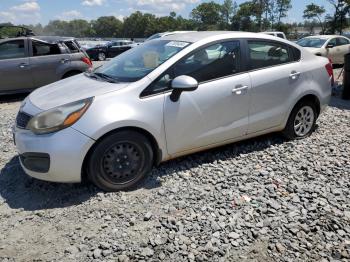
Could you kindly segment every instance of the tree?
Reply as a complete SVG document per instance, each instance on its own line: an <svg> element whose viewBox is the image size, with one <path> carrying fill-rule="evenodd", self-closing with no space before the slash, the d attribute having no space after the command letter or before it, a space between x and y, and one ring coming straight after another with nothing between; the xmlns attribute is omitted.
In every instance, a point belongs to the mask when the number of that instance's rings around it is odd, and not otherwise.
<svg viewBox="0 0 350 262"><path fill-rule="evenodd" d="M96 20L91 22L93 31L96 33L96 36L103 37L120 37L122 34L122 30L123 24L120 20L113 16L104 16L100 17Z"/></svg>
<svg viewBox="0 0 350 262"><path fill-rule="evenodd" d="M341 35L344 27L346 27L346 15L349 11L350 5L350 0L327 0L334 8L335 11L333 16L327 15L326 19L330 28L330 33L334 34L337 30Z"/></svg>
<svg viewBox="0 0 350 262"><path fill-rule="evenodd" d="M316 18L319 22L321 26L322 30L322 32L325 32L325 29L324 24L322 20L322 16L325 12L325 8L322 6L317 5L313 3L312 3L308 5L307 4L305 11L304 9L304 13L303 18L308 19L314 19Z"/></svg>
<svg viewBox="0 0 350 262"><path fill-rule="evenodd" d="M278 24L282 23L281 22L281 19L287 16L288 11L292 8L291 1L292 0L276 0L276 6L277 10L276 11L278 20Z"/></svg>
<svg viewBox="0 0 350 262"><path fill-rule="evenodd" d="M230 24L231 18L233 14L234 10L234 6L237 5L235 1L234 3L232 0L225 0L222 6L221 7L221 12L224 23L225 30L226 29L228 29Z"/></svg>
<svg viewBox="0 0 350 262"><path fill-rule="evenodd" d="M191 15L191 16L195 22L196 21L199 25L199 29L204 30L210 30L217 29L219 24L222 22L222 18L220 14L222 10L222 9L221 5L212 1L207 3L202 3L192 10Z"/></svg>
<svg viewBox="0 0 350 262"><path fill-rule="evenodd" d="M128 17L124 19L123 32L124 36L127 36L131 38L138 38L147 37L157 32L158 32L157 27L157 20L155 16L156 15L148 14L144 14L139 11L137 11L133 13Z"/></svg>

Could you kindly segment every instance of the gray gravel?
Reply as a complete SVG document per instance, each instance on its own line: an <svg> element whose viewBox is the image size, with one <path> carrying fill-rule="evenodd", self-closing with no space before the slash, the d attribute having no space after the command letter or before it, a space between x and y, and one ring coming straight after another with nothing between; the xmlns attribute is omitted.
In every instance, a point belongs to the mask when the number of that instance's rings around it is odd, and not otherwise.
<svg viewBox="0 0 350 262"><path fill-rule="evenodd" d="M67 185L42 182L27 177L20 168L12 142L11 127L20 102L0 103L0 261L217 261L350 261L350 103L334 99L331 106L319 120L316 132L307 139L289 142L277 135L270 135L196 154L166 163L155 169L139 188L130 192L104 193L90 185Z"/></svg>

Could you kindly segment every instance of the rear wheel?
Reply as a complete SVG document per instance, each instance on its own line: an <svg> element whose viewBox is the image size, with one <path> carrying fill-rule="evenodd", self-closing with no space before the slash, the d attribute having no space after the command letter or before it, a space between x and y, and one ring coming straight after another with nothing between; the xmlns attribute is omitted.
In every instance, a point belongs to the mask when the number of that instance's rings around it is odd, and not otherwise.
<svg viewBox="0 0 350 262"><path fill-rule="evenodd" d="M89 179L98 187L106 191L115 191L127 189L134 186L151 170L153 163L153 152L152 147L148 139L142 134L132 131L123 131L107 136L98 143L93 150L87 166Z"/></svg>
<svg viewBox="0 0 350 262"><path fill-rule="evenodd" d="M293 110L289 118L285 129L282 133L289 139L300 139L308 136L314 131L316 123L317 118L317 114L316 107L313 102L306 100L298 103Z"/></svg>
<svg viewBox="0 0 350 262"><path fill-rule="evenodd" d="M105 61L106 59L106 54L102 52L101 51L98 55L98 60L101 61Z"/></svg>

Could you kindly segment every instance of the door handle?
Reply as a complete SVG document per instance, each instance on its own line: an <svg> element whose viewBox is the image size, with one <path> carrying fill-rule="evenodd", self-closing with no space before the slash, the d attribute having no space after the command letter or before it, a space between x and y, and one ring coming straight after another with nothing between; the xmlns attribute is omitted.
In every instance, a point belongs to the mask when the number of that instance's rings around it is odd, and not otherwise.
<svg viewBox="0 0 350 262"><path fill-rule="evenodd" d="M301 72L298 72L294 71L292 72L291 73L289 77L293 80L296 80L301 74Z"/></svg>
<svg viewBox="0 0 350 262"><path fill-rule="evenodd" d="M29 66L30 65L26 63L23 63L19 64L19 66L22 70L23 69Z"/></svg>
<svg viewBox="0 0 350 262"><path fill-rule="evenodd" d="M239 85L235 87L232 91L233 94L240 95L244 93L245 93L246 89L247 91L249 87L247 86Z"/></svg>
<svg viewBox="0 0 350 262"><path fill-rule="evenodd" d="M61 63L64 63L62 64L69 62L71 60L67 59L61 59Z"/></svg>

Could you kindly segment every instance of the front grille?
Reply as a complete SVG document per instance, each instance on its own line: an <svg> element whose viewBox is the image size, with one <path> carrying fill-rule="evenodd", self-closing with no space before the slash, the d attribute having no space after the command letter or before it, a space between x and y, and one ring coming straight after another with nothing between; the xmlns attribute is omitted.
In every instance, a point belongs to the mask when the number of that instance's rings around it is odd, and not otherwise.
<svg viewBox="0 0 350 262"><path fill-rule="evenodd" d="M23 112L19 112L16 118L16 125L17 127L22 129L26 129L27 125L31 119L32 117L32 116L27 114Z"/></svg>

